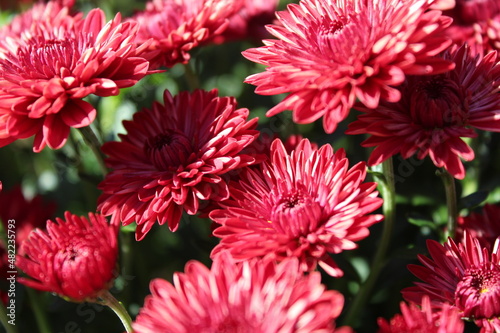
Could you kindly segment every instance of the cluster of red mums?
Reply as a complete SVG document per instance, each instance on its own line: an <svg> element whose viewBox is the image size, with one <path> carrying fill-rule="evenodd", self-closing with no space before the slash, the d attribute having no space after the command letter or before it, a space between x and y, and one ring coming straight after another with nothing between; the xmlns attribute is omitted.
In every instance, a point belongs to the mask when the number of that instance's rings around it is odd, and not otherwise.
<svg viewBox="0 0 500 333"><path fill-rule="evenodd" d="M493 0L478 1L402 0L303 0L275 13L277 1L211 0L154 0L132 17L123 19L119 13L109 23L101 9L93 9L86 15L75 10L72 1L52 1L35 5L0 30L0 147L34 136L33 152L64 147L71 128L86 128L96 119L97 110L84 98L92 94L103 97L113 96L147 76L180 63L189 63L191 49L263 32L251 24L256 17L277 17L266 29L274 38L264 39L264 46L243 51L245 58L265 66L265 71L248 77L246 82L257 86L256 93L265 95L288 94L267 116L291 109L295 123L310 123L322 117L325 131L331 133L353 108L362 113L349 126L347 134L368 134L362 146L374 148L367 165L378 165L393 155L427 157L458 179L466 177L461 159L472 160L475 153L463 138L476 137L475 129L500 132L500 67L496 50L500 47L500 2ZM31 232L18 237L17 267L27 274L18 281L32 288L48 291L75 302L106 300L117 273L119 227L137 223L136 240L142 240L157 222L176 232L183 214L206 214L215 224L213 235L221 239L212 252L213 265L210 269L195 261L187 263L184 273L176 273L172 283L159 279L150 282L151 293L132 326L135 332L349 332L349 327L335 328L335 320L343 310L343 294L323 287L318 266L334 278L344 275L330 255L357 248L356 242L368 236L368 227L384 219L375 212L383 203L373 182L365 182L366 164L362 162L350 167L344 151L294 136L289 141L259 139L256 118L249 119L249 110L238 107L234 97L219 97L217 90L172 93L165 91L163 101L137 112L124 125L127 133L102 146L109 172L99 186L102 194L88 218L66 213L64 218L38 225L32 222L45 216L38 200L25 202L19 189L0 193L2 222L15 217ZM500 207L486 206L483 213L462 218L457 233L444 244L428 241L430 257L420 256L421 264L409 268L422 282L403 290L402 314L389 321L379 319L380 332L463 332L465 320L473 322L484 332L500 332L500 255L499 251Z"/></svg>

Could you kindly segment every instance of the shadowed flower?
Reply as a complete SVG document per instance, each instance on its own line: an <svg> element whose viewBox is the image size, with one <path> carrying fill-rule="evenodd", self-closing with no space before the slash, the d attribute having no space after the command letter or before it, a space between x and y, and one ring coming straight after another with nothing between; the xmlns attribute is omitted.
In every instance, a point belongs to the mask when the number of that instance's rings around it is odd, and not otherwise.
<svg viewBox="0 0 500 333"><path fill-rule="evenodd" d="M57 218L56 222L48 221L45 232L35 228L23 245L24 256L17 256L16 265L29 276L27 278L21 276L18 281L29 287L58 294L59 296L74 302L94 301L109 289L117 273L116 269L118 252L117 227L109 224L103 216L96 214L89 213L89 218L76 216L66 212L64 216L65 220Z"/></svg>
<svg viewBox="0 0 500 333"><path fill-rule="evenodd" d="M456 231L455 240L461 241L465 233L467 233L476 238L477 238L482 247L486 247L488 249L492 249L496 239L500 234L500 225L499 221L500 213L500 206L498 205L487 204L483 207L482 212L473 212L469 215L464 217L459 217Z"/></svg>
<svg viewBox="0 0 500 333"><path fill-rule="evenodd" d="M477 56L472 56L465 45L444 54L444 58L452 60L457 64L455 69L444 74L429 76L409 76L401 89L402 99L397 103L383 102L374 110L360 106L355 108L363 112L356 121L350 124L346 134L371 134L361 145L365 147L375 147L368 161L368 165L378 164L399 152L405 160L415 154L419 160L429 156L437 167L443 167L456 178L461 179L465 177L465 170L460 158L469 161L474 159L474 152L461 138L466 137L471 138L477 135L473 128L489 131L500 131L500 100L498 96L500 80L500 66L497 62L495 52L489 54L480 61Z"/></svg>
<svg viewBox="0 0 500 333"><path fill-rule="evenodd" d="M9 220L14 220L15 224L16 246L21 247L22 242L26 239L32 230L36 228L45 228L45 225L48 219L52 218L55 212L56 206L54 202L45 202L39 194L30 200L26 199L23 194L20 186L16 186L8 191L0 192L0 219L4 226L4 230L7 230Z"/></svg>
<svg viewBox="0 0 500 333"><path fill-rule="evenodd" d="M102 151L108 155L107 164L112 170L98 187L104 192L99 199L99 210L106 215L113 215L113 222L126 224L137 222L136 238L141 240L157 221L160 225L167 223L171 231L177 230L183 210L192 215L196 214L199 208L199 200L220 200L228 197L228 188L221 176L229 171L255 163L255 157L240 152L258 136L257 118L247 121L249 110L238 109L234 97L217 97L217 90L208 91L198 90L192 93L182 92L173 98L167 90L164 94L164 105L156 102L151 109L145 109L135 114L132 121L125 121L124 125L128 133L120 136L122 142L109 142L103 145Z"/></svg>
<svg viewBox="0 0 500 333"><path fill-rule="evenodd" d="M134 40L139 25L134 22L120 23L121 19L119 14L111 21L106 23L103 11L99 9L91 10L85 19L63 18L68 8L53 6L54 10L58 8L64 13L52 13L56 20L65 23L60 26L50 24L49 20L42 22L35 16L31 25L29 17L25 16L21 25L29 26L15 41L3 43L2 48L8 47L8 52L0 56L0 148L16 140L34 136L33 151L40 152L46 145L54 149L61 148L66 142L70 129L88 126L96 118L96 110L92 105L81 99L91 94L102 96L118 95L119 88L130 87L148 73L148 62L140 56L147 43L136 48ZM32 14L39 15L42 7ZM15 38L15 32L9 38Z"/></svg>
<svg viewBox="0 0 500 333"><path fill-rule="evenodd" d="M157 68L161 66L171 67L178 63L187 63L190 58L189 52L194 48L208 41L224 31L228 24L228 18L234 14L243 4L242 0L154 0L147 3L145 10L134 15L132 19L140 24L141 28L136 43L141 44L146 40L153 39L146 55L151 64L151 68Z"/></svg>
<svg viewBox="0 0 500 333"><path fill-rule="evenodd" d="M433 57L451 44L442 32L452 19L442 16L440 11L429 10L428 0L379 0L375 1L355 0L330 1L326 0L303 0L298 4L290 4L287 11L278 12L277 17L283 26L271 25L267 28L278 40L264 40L264 46L247 50L242 54L250 60L267 66L266 71L249 76L245 82L255 85L257 94L270 95L290 93L284 100L268 111L267 115L271 116L285 110L293 110L293 120L298 123L310 123L322 117L325 131L331 133L346 116L357 98L368 107L375 108L381 99L396 103L400 97L400 92L392 87L403 83L406 74L428 74L445 72L454 67L451 62Z"/></svg>
<svg viewBox="0 0 500 333"><path fill-rule="evenodd" d="M444 12L453 19L453 23L446 31L447 35L456 43L460 45L466 43L471 46L472 53L483 56L492 51L496 50L500 50L500 2L497 0L456 0L456 6L451 10Z"/></svg>
<svg viewBox="0 0 500 333"><path fill-rule="evenodd" d="M402 292L406 300L420 304L422 297L427 294L433 303L438 306L443 303L448 303L459 309L461 317L470 318L481 328L481 332L498 332L500 328L500 255L499 250L500 238L491 251L481 247L479 241L467 233L462 243L457 244L450 238L444 245L432 240L428 240L427 245L431 258L419 255L419 260L425 266L409 265L409 270L424 282L417 282L415 287L406 288Z"/></svg>
<svg viewBox="0 0 500 333"><path fill-rule="evenodd" d="M418 332L437 333L462 333L464 330L464 323L461 318L458 310L448 304L444 304L438 309L432 309L429 297L425 295L422 300L422 305L420 309L415 303L407 304L403 302L400 303L401 313L396 315L388 322L382 318L378 319L379 328L378 333L414 333Z"/></svg>
<svg viewBox="0 0 500 333"><path fill-rule="evenodd" d="M239 11L229 18L229 24L222 34L215 36L214 41L217 43L222 43L235 40L244 40L259 41L265 38L269 37L269 33L266 29L264 25L272 23L275 18L275 12L279 4L279 0L244 0L244 4Z"/></svg>
<svg viewBox="0 0 500 333"><path fill-rule="evenodd" d="M299 258L302 271L313 271L318 263L329 274L337 277L343 273L328 254L356 248L356 242L364 238L369 234L368 227L381 220L384 216L376 214L368 215L382 205L382 199L377 197L376 183L362 183L366 173L365 163L359 163L348 170L348 161L343 150L334 153L331 145L325 145L318 149L314 149L308 140L302 140L289 155L280 139L272 143L270 161L262 163L257 170L245 170L238 183L231 183L230 198L219 205L224 208L211 212L210 218L222 226L214 230L214 235L221 238L221 242L214 248L212 255L228 250L237 261L269 254L279 261L291 256Z"/></svg>
<svg viewBox="0 0 500 333"><path fill-rule="evenodd" d="M342 295L336 291L328 290L321 284L321 277L318 271L305 276L298 270L299 262L295 259L289 259L277 265L271 260L253 260L237 264L227 255L220 255L214 259L211 270L196 261L187 262L184 273L174 273L173 284L161 279L153 280L150 285L152 295L148 296L133 326L135 333L170 332L202 332L206 333L239 332L269 333L278 332L334 332L334 320L341 312L344 300Z"/></svg>

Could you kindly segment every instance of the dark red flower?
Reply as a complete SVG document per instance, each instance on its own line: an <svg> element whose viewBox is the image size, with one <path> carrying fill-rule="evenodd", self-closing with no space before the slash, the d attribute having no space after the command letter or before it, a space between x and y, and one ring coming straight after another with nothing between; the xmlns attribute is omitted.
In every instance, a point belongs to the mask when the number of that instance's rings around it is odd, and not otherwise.
<svg viewBox="0 0 500 333"><path fill-rule="evenodd" d="M361 144L365 147L375 147L368 161L368 165L378 164L399 152L405 160L415 154L418 159L423 159L428 155L437 167L443 167L456 178L461 179L465 177L465 170L460 158L468 161L474 159L474 151L461 138L477 136L473 128L489 131L500 132L500 100L498 96L498 87L500 83L500 65L496 62L497 53L490 53L481 60L471 54L466 45L444 53L443 58L456 62L456 69L443 74L430 76L408 76L406 81L400 88L402 99L396 103L383 102L374 110L359 105L355 108L363 112L356 121L350 124L347 134L367 134L372 135Z"/></svg>
<svg viewBox="0 0 500 333"><path fill-rule="evenodd" d="M0 119L0 146L4 146L16 140L35 136L33 148L35 152L40 152L46 145L54 149L61 148L65 143L71 128L87 127L96 117L96 109L82 98L91 94L102 96L118 95L120 88L129 87L133 85L148 73L148 62L140 56L147 43L137 48L134 41L139 25L135 22L120 23L121 19L119 14L111 21L106 23L103 10L93 9L84 20L79 16L67 16L68 8L50 4L45 7L39 7L31 12L32 17L26 13L18 23L18 27L7 29L6 41L0 47ZM55 22L39 17L50 10L49 18L54 18ZM16 34L20 28L25 28L18 37Z"/></svg>
<svg viewBox="0 0 500 333"><path fill-rule="evenodd" d="M284 100L267 112L268 117L288 109L293 111L293 120L298 123L310 123L322 117L326 132L331 133L346 116L357 98L369 108L377 107L381 99L396 103L400 98L400 92L393 87L402 84L406 74L432 74L445 72L453 68L452 62L433 57L451 44L442 31L451 23L451 19L434 10L428 10L431 2L427 0L382 0L378 1L350 0L331 1L327 0L303 0L298 4L290 4L287 11L278 12L277 17L282 25L268 25L268 31L278 39L264 40L264 46L247 50L242 54L251 61L267 66L266 71L249 76L245 82L257 86L256 93L264 95L289 94Z"/></svg>
<svg viewBox="0 0 500 333"><path fill-rule="evenodd" d="M246 169L241 175L239 182L230 184L230 198L219 204L223 208L210 213L210 218L222 226L214 230L214 235L221 238L221 242L213 249L212 255L228 250L234 258L240 260L271 255L279 261L289 257L296 257L300 259L301 271L313 271L318 263L331 276L341 276L342 272L328 254L356 248L356 242L364 238L369 234L368 227L382 219L383 215L369 214L381 206L382 201L375 189L376 183L363 183L366 173L365 163L359 163L348 170L348 161L343 150L334 153L331 145L325 145L318 149L314 149L308 140L303 139L289 155L280 140L274 141L271 147L270 161L262 163L257 170Z"/></svg>
<svg viewBox="0 0 500 333"><path fill-rule="evenodd" d="M481 212L473 212L467 216L459 217L456 232L455 239L460 242L463 238L466 232L475 238L477 238L482 247L492 249L496 239L500 234L500 225L499 221L500 213L500 206L498 205L486 204L483 208Z"/></svg>
<svg viewBox="0 0 500 333"><path fill-rule="evenodd" d="M237 264L229 256L221 254L215 258L210 270L198 261L187 262L184 273L174 273L173 284L161 279L153 280L150 285L152 295L148 296L133 326L135 333L172 332L251 332L259 333L298 332L334 332L335 320L341 312L344 301L343 297L339 292L331 290L326 291L321 282L320 272L314 272L304 276L299 270L299 262L294 257L278 264L271 260L252 260Z"/></svg>
<svg viewBox="0 0 500 333"><path fill-rule="evenodd" d="M414 265L409 265L410 271L424 282L417 282L415 287L406 288L402 292L406 300L420 304L423 296L428 295L433 303L437 305L448 303L459 309L462 317L469 318L482 328L480 332L498 332L500 328L500 255L499 250L500 238L491 251L482 247L477 239L466 233L462 243L457 244L450 238L444 245L432 240L428 240L427 245L431 258L419 255L419 259L424 266Z"/></svg>
<svg viewBox="0 0 500 333"><path fill-rule="evenodd" d="M208 91L198 90L192 93L182 92L173 98L167 90L164 95L164 105L156 102L151 109L144 109L134 115L133 121L125 121L124 125L129 133L120 136L122 142L107 142L102 149L109 157L107 161L108 166L113 169L99 186L103 193L99 199L99 210L106 215L113 215L113 221L127 225L135 221L138 226L136 233L137 239L142 239L157 221L160 225L167 223L172 232L177 229L183 210L192 215L197 214L200 200L220 200L228 197L228 188L222 177L226 172L255 163L255 157L241 152L259 135L256 129L257 118L247 121L249 110L237 108L236 99L229 97L217 97L217 90Z"/></svg>
<svg viewBox="0 0 500 333"><path fill-rule="evenodd" d="M210 40L224 31L228 24L228 20L243 4L242 0L154 0L146 3L146 9L134 15L131 20L139 22L141 28L136 43L141 44L150 39L154 40L149 47L147 57L153 69L164 65L169 68L178 63L187 63L190 58L189 52L194 48Z"/></svg>
<svg viewBox="0 0 500 333"><path fill-rule="evenodd" d="M56 222L48 221L46 227L46 232L36 228L23 244L23 255L17 256L16 265L29 277L19 277L18 281L29 287L40 290L55 293L64 298L75 302L94 301L98 298L102 292L107 292L117 274L117 258L118 254L117 227L109 224L102 215L89 213L89 218L76 216L66 212L63 220L56 217Z"/></svg>
<svg viewBox="0 0 500 333"><path fill-rule="evenodd" d="M428 296L424 296L422 300L422 304L421 308L411 302L408 306L404 301L400 303L401 313L396 315L388 322L382 318L378 319L379 328L378 333L431 333L462 333L464 330L464 323L460 316L458 309L451 306L445 303L438 309L433 309Z"/></svg>
<svg viewBox="0 0 500 333"><path fill-rule="evenodd" d="M473 53L483 56L492 51L496 51L500 50L500 2L497 0L456 0L456 6L451 10L444 12L449 16L453 18L453 23L446 31L447 34L455 43L460 44L466 43L470 46Z"/></svg>

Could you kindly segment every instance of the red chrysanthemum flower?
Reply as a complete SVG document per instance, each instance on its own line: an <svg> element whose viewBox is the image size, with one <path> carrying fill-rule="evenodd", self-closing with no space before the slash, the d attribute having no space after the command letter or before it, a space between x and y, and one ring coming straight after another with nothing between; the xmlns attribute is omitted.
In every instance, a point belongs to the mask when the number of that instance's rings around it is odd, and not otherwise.
<svg viewBox="0 0 500 333"><path fill-rule="evenodd" d="M466 43L470 45L473 53L483 56L492 51L496 51L500 50L500 2L497 0L456 0L456 6L451 10L444 12L448 15L453 18L453 23L446 31L447 34L455 43L460 44Z"/></svg>
<svg viewBox="0 0 500 333"><path fill-rule="evenodd" d="M102 215L89 213L89 218L76 216L66 212L64 220L57 218L56 222L48 221L45 233L39 229L34 230L23 244L24 256L17 256L16 265L29 276L27 278L21 276L18 281L29 287L44 291L53 292L64 298L75 302L94 301L111 286L116 274L118 250L117 234L118 228L108 223Z"/></svg>
<svg viewBox="0 0 500 333"><path fill-rule="evenodd" d="M500 66L496 60L496 53L491 53L479 61L477 56L472 56L465 45L444 54L445 58L453 61L457 64L455 69L443 74L431 76L409 76L401 89L402 99L397 103L382 103L374 110L360 106L356 109L364 112L356 121L350 124L347 134L371 134L361 145L365 147L375 147L368 161L368 165L376 165L399 152L405 160L415 154L418 159L424 159L428 154L437 167L443 167L456 178L461 179L465 176L465 170L460 158L468 161L474 159L474 151L460 138L465 137L474 137L478 134L471 128L476 128L489 131L500 131L500 100L498 96L500 80Z"/></svg>
<svg viewBox="0 0 500 333"><path fill-rule="evenodd" d="M302 271L313 271L318 263L331 276L341 276L342 272L328 254L356 248L356 242L364 238L369 234L368 227L383 219L382 215L368 215L382 205L382 199L377 196L376 183L362 183L366 173L365 163L359 163L348 170L348 161L343 150L334 153L330 144L314 150L308 140L302 140L293 152L288 154L281 141L277 140L272 143L270 161L263 163L257 171L249 170L242 174L238 183L231 184L229 199L221 203L223 209L212 211L209 217L222 226L214 230L214 235L221 238L221 242L213 249L212 256L228 249L234 258L241 260L270 254L279 261L291 256L299 258Z"/></svg>
<svg viewBox="0 0 500 333"><path fill-rule="evenodd" d="M379 328L378 333L415 333L419 332L436 333L462 333L464 330L464 323L460 316L458 309L453 307L448 304L444 304L438 309L432 309L429 297L425 295L422 300L422 304L421 308L412 302L408 305L404 302L400 303L401 313L396 315L388 322L382 318L378 319Z"/></svg>
<svg viewBox="0 0 500 333"><path fill-rule="evenodd" d="M239 11L229 18L229 24L225 30L221 34L214 37L214 43L222 43L230 41L247 39L253 41L259 41L265 38L269 37L269 32L265 29L265 25L272 23L275 18L275 12L279 4L279 0L244 0L244 4Z"/></svg>
<svg viewBox="0 0 500 333"><path fill-rule="evenodd" d="M478 239L482 247L486 247L488 249L492 249L496 239L500 234L500 224L499 220L500 214L500 206L498 205L487 204L483 207L482 212L473 212L467 216L458 218L458 223L456 231L455 240L460 241L463 239L465 232Z"/></svg>
<svg viewBox="0 0 500 333"><path fill-rule="evenodd" d="M140 241L157 221L161 225L167 223L172 232L177 229L183 210L192 215L197 213L199 206L199 200L220 200L228 197L228 188L221 176L231 170L249 165L255 162L255 157L241 152L259 135L256 129L257 118L247 121L249 110L238 109L234 97L217 97L217 90L209 91L198 90L193 93L182 92L174 98L167 90L164 95L164 105L155 102L151 110L145 109L135 114L133 120L123 122L129 134L121 136L122 142L107 142L102 149L109 157L107 161L108 166L113 169L99 186L103 193L99 199L99 210L106 215L113 215L112 221L120 221L125 225L136 222L138 226L136 236Z"/></svg>
<svg viewBox="0 0 500 333"><path fill-rule="evenodd" d="M295 259L289 259L279 264L271 260L253 260L237 264L227 254L215 257L211 270L195 260L187 263L184 273L174 273L173 284L161 279L153 280L150 286L152 295L147 297L144 306L137 317L133 327L136 333L169 332L257 332L261 333L284 332L334 332L334 320L341 312L343 305L343 296L336 291L331 290L325 291L319 271L304 276L298 269L300 263Z"/></svg>
<svg viewBox="0 0 500 333"><path fill-rule="evenodd" d="M428 74L445 72L454 67L451 62L433 57L451 44L442 32L452 22L449 18L442 16L440 11L429 10L428 0L379 0L375 1L355 0L330 1L326 0L302 0L299 5L290 3L287 10L276 14L283 26L269 25L268 30L279 40L264 40L265 46L248 50L242 53L248 59L267 66L266 71L250 76L244 81L257 86L256 93L266 95L290 93L284 100L268 111L267 115L271 116L285 110L293 110L293 120L298 123L310 123L323 116L323 124L326 132L331 133L346 116L358 97L367 107L376 108L380 99L395 102L400 98L399 91L393 88L403 82L406 74Z"/></svg>
<svg viewBox="0 0 500 333"><path fill-rule="evenodd" d="M225 30L228 24L228 18L234 14L242 5L242 0L189 0L154 0L147 3L145 10L134 15L132 19L140 23L141 28L136 43L141 44L148 39L154 39L149 47L147 57L153 69L162 66L171 67L178 63L187 63L190 58L189 51L203 43L208 41Z"/></svg>
<svg viewBox="0 0 500 333"><path fill-rule="evenodd" d="M500 255L499 251L500 239L491 251L481 247L479 241L467 233L462 243L457 244L450 238L444 245L432 240L428 240L427 245L431 258L419 255L419 259L424 266L414 265L409 265L410 271L424 282L417 282L415 287L403 289L403 295L406 300L420 304L422 296L428 295L434 304L448 303L459 309L462 317L469 318L475 321L478 326L482 327L481 332L498 332L500 328Z"/></svg>
<svg viewBox="0 0 500 333"><path fill-rule="evenodd" d="M2 47L8 46L8 52L0 56L0 146L4 146L16 140L35 136L33 148L35 152L40 152L46 145L54 149L61 148L65 143L71 127L76 128L87 126L92 123L96 115L96 110L92 105L81 99L91 94L102 96L118 95L120 88L132 86L148 73L148 62L140 56L147 43L138 48L134 42L139 25L134 22L120 23L121 19L119 14L111 21L106 24L103 11L99 9L91 10L85 19L64 18L67 8L54 6L50 8L61 8L63 14L53 13L57 20L66 23L59 26L40 21L37 16L32 18L33 23L29 24L30 19L25 17L22 24L30 25L15 41L5 43ZM12 33L8 38L16 35ZM36 13L40 14L41 8Z"/></svg>

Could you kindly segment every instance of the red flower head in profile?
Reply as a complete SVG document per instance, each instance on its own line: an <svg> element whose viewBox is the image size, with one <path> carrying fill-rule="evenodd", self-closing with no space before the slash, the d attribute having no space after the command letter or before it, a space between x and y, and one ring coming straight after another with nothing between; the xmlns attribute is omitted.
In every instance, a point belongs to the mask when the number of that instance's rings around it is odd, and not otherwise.
<svg viewBox="0 0 500 333"><path fill-rule="evenodd" d="M365 147L375 147L368 161L368 165L376 165L399 152L405 160L415 154L418 159L424 159L428 154L437 167L443 167L456 178L461 179L465 177L465 170L460 158L468 161L474 159L474 151L460 138L465 137L473 137L477 135L473 128L489 131L500 131L500 100L498 96L500 80L500 66L496 60L496 52L491 53L479 61L477 56L471 55L467 47L463 46L444 53L444 58L452 60L457 64L455 69L443 74L431 76L409 76L401 89L402 99L397 103L382 103L374 110L360 106L356 108L364 113L357 120L349 125L348 134L371 134L369 138L361 144Z"/></svg>
<svg viewBox="0 0 500 333"><path fill-rule="evenodd" d="M164 105L156 102L151 109L145 109L135 114L132 121L124 121L128 134L120 135L122 142L107 142L102 149L110 157L107 161L108 166L113 169L99 186L103 193L99 199L99 209L105 215L113 215L112 223L121 221L125 225L136 222L138 226L136 233L137 239L141 240L156 222L162 225L167 222L171 231L177 230L183 210L192 215L196 214L199 208L199 200L220 200L228 197L228 187L221 176L229 171L255 163L253 156L241 152L258 136L257 118L247 121L249 110L238 109L234 97L217 97L217 90L208 91L198 90L192 93L182 92L174 98L167 90L164 94Z"/></svg>
<svg viewBox="0 0 500 333"><path fill-rule="evenodd" d="M456 6L452 9L444 12L453 19L453 23L446 31L447 34L455 43L460 45L466 43L470 45L473 53L483 56L494 50L500 50L500 2L497 0L456 0Z"/></svg>
<svg viewBox="0 0 500 333"><path fill-rule="evenodd" d="M272 25L267 28L278 40L264 40L265 46L247 50L242 54L250 60L267 66L266 71L247 77L246 82L257 86L256 93L266 95L290 93L284 100L268 111L267 115L271 116L285 110L293 110L293 120L298 123L310 123L322 117L324 129L329 133L334 131L338 123L344 119L357 98L368 107L375 108L381 99L396 103L400 97L400 92L392 87L403 83L406 74L425 74L440 73L450 70L454 65L449 61L432 57L447 48L450 43L442 31L451 23L451 19L442 16L440 11L429 10L429 0L378 0L374 1L356 0L303 0L298 4L290 4L287 11L276 13L282 26Z"/></svg>
<svg viewBox="0 0 500 333"><path fill-rule="evenodd" d="M133 326L135 333L170 332L261 332L271 333L286 332L334 332L334 321L339 315L342 309L344 300L342 294L332 290L325 291L319 271L304 276L299 270L299 264L295 257L278 264L271 260L252 260L237 264L228 255L222 254L215 258L211 269L196 261L187 262L184 273L174 273L173 284L161 279L153 280L150 285L152 295L148 296Z"/></svg>
<svg viewBox="0 0 500 333"><path fill-rule="evenodd" d="M117 227L108 223L103 216L90 213L89 218L76 216L66 212L64 220L57 218L56 222L48 221L45 232L35 228L23 245L23 255L17 257L17 266L29 276L25 277L19 277L18 281L29 287L40 290L55 293L64 298L75 302L94 301L109 289L117 273L116 269L118 252Z"/></svg>
<svg viewBox="0 0 500 333"><path fill-rule="evenodd" d="M235 259L242 260L270 255L279 261L291 256L299 258L301 271L313 271L318 263L331 276L341 276L342 272L328 254L356 248L356 242L364 238L369 234L368 227L381 220L384 216L376 214L368 215L382 205L382 199L377 196L376 183L363 183L366 172L365 163L359 163L348 170L348 161L343 150L334 153L331 145L325 145L318 149L313 149L309 141L304 138L289 155L280 140L274 141L271 147L271 156L270 161L262 163L258 170L245 170L238 183L231 183L230 198L220 204L224 208L211 212L210 218L222 226L214 230L214 235L221 238L221 242L214 248L212 255L228 250Z"/></svg>
<svg viewBox="0 0 500 333"><path fill-rule="evenodd" d="M407 304L403 302L400 303L401 313L396 315L388 322L382 318L378 319L379 328L378 333L400 333L409 332L448 333L462 333L464 330L464 323L457 309L445 303L440 307L436 309L432 309L429 297L425 295L422 300L422 308L413 303Z"/></svg>
<svg viewBox="0 0 500 333"><path fill-rule="evenodd" d="M120 23L121 19L119 14L111 21L106 23L103 11L99 9L91 10L85 19L81 19L79 15L72 17L66 16L68 8L50 4L45 8L63 11L49 15L62 25L56 25L48 19L44 21L38 18L43 8L37 7L32 20L26 14L18 25L27 28L16 38L17 28L4 31L10 31L0 53L0 148L16 140L34 136L33 150L38 153L46 146L55 149L61 148L65 143L71 129L87 126L96 118L96 110L92 105L81 99L91 94L102 96L118 95L119 88L130 87L148 73L148 62L140 56L147 43L137 48L134 41L139 25L134 22Z"/></svg>
<svg viewBox="0 0 500 333"><path fill-rule="evenodd" d="M427 245L431 258L419 255L419 259L424 266L414 265L409 265L410 271L424 282L417 282L415 287L406 288L402 292L406 300L420 304L423 296L428 295L434 305L448 303L459 309L461 316L473 320L480 328L483 333L500 331L500 255L499 251L500 237L491 251L481 247L478 240L467 233L462 243L457 244L450 238L444 245L432 240L428 240Z"/></svg>
<svg viewBox="0 0 500 333"><path fill-rule="evenodd" d="M190 58L189 51L213 38L224 31L228 24L228 18L234 14L243 5L242 0L154 0L147 3L145 10L134 15L132 19L140 23L141 28L136 43L141 44L149 39L153 39L146 56L151 63L151 68L157 68L161 66L172 67L178 63L187 63Z"/></svg>
<svg viewBox="0 0 500 333"><path fill-rule="evenodd" d="M500 225L499 221L500 213L500 206L498 205L486 204L483 208L481 212L473 212L469 215L464 217L459 217L456 232L455 239L459 241L463 239L465 233L469 234L475 238L477 238L482 247L489 249L492 249L497 238L500 234Z"/></svg>

